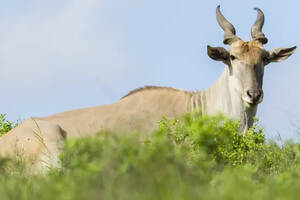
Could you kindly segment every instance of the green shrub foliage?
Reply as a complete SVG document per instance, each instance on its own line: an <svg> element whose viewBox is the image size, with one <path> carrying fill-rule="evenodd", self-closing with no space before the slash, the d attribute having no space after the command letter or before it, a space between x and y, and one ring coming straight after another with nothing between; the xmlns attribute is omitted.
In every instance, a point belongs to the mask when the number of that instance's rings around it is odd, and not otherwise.
<svg viewBox="0 0 300 200"><path fill-rule="evenodd" d="M256 124L243 137L239 132L238 123L221 115L213 116L203 116L197 111L176 119L163 118L158 124L158 130L151 136L144 136L142 132L137 134L111 133L100 133L96 136L67 140L60 156L61 168L57 169L51 169L48 173L40 175L26 173L19 163L15 168L6 166L5 162L0 163L0 193L1 199L112 199L132 200L139 199L161 199L165 200L172 199L255 199L298 199L300 194L299 190L300 184L300 144L289 141L280 146L275 142L265 140L263 129Z"/></svg>
<svg viewBox="0 0 300 200"><path fill-rule="evenodd" d="M6 115L4 114L0 114L0 137L4 134L6 133L16 126L17 126L17 123L12 123L14 122L9 121L6 119Z"/></svg>

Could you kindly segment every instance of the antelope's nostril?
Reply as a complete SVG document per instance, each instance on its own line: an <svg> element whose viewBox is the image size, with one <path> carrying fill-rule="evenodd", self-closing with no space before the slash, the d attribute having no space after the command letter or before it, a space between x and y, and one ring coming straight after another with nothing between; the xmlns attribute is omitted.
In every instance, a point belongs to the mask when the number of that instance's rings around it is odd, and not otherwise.
<svg viewBox="0 0 300 200"><path fill-rule="evenodd" d="M260 90L247 90L247 94L250 99L254 102L257 102L260 98L262 94L262 91Z"/></svg>

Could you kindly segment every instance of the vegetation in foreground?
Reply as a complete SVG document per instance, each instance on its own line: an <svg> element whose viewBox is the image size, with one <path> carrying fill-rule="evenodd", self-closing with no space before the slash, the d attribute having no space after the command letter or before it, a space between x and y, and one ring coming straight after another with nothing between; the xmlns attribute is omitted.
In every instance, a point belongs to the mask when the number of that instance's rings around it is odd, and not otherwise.
<svg viewBox="0 0 300 200"><path fill-rule="evenodd" d="M14 123L14 122L9 121L6 119L6 115L4 114L0 114L0 137L16 126L17 126L18 122L18 121Z"/></svg>
<svg viewBox="0 0 300 200"><path fill-rule="evenodd" d="M0 160L0 199L86 199L120 199L124 200L183 199L226 199L230 200L237 199L273 199L298 199L300 195L300 144L288 142L281 146L271 141L266 141L262 129L255 125L245 138L238 133L238 124L219 115L214 117L201 116L197 113L191 113L181 118L172 120L162 119L159 124L156 134L146 139L139 134L122 135L105 133L99 134L98 136L66 141L65 146L60 158L62 163L61 169L52 169L49 173L41 175L34 175L27 173L23 163L20 159L6 160Z"/></svg>

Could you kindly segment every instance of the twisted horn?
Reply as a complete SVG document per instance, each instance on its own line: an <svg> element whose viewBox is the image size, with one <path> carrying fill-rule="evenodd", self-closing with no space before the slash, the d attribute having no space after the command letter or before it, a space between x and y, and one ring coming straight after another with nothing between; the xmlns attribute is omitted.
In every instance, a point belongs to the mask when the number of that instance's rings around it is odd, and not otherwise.
<svg viewBox="0 0 300 200"><path fill-rule="evenodd" d="M264 24L264 13L258 8L253 8L258 12L257 14L257 18L251 29L251 35L253 39L258 40L263 44L265 44L269 41L268 40L262 32L262 28Z"/></svg>
<svg viewBox="0 0 300 200"><path fill-rule="evenodd" d="M236 39L240 39L239 38L235 36L236 32L234 27L222 14L220 10L220 5L218 5L216 9L216 15L217 21L220 27L223 29L224 33L224 38L223 43L225 44L229 44L229 45L233 43Z"/></svg>

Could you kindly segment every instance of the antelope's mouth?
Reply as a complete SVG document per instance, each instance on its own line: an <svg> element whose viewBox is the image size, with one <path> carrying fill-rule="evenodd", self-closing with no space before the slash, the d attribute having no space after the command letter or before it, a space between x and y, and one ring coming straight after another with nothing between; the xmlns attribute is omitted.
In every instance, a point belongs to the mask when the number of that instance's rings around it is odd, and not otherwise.
<svg viewBox="0 0 300 200"><path fill-rule="evenodd" d="M262 102L263 98L263 97L260 98L256 100L256 99L254 100L247 97L242 97L242 99L244 103L246 106L247 107L252 107L256 106Z"/></svg>

